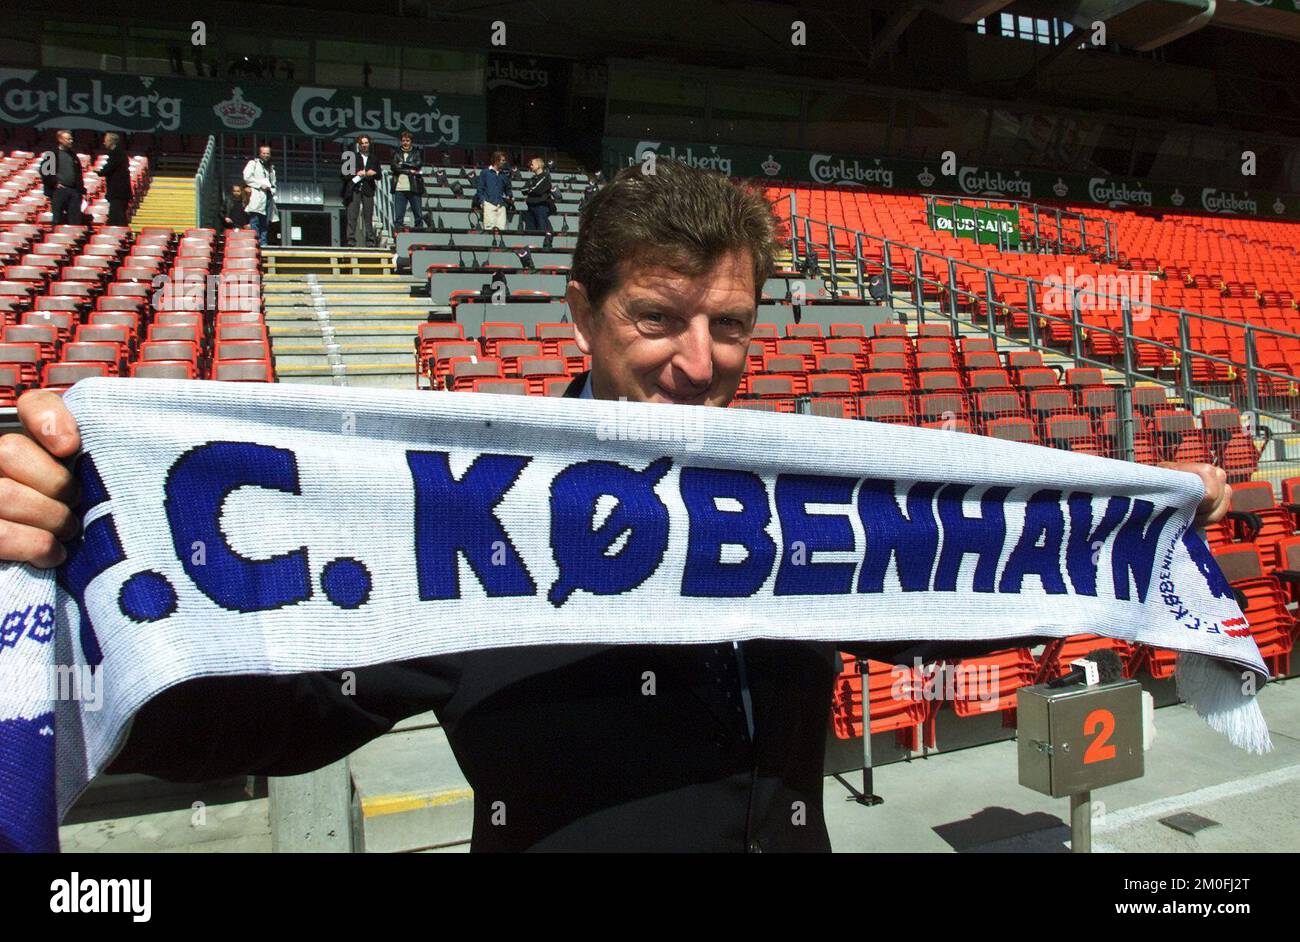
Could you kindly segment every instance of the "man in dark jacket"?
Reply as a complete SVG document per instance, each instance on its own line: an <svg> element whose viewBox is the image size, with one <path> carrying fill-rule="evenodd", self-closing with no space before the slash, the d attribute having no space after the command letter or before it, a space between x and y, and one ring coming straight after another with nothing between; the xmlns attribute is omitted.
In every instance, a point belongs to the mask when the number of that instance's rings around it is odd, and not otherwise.
<svg viewBox="0 0 1300 942"><path fill-rule="evenodd" d="M194 780L241 772L297 773L334 761L413 713L435 709L475 797L474 850L829 851L822 811L823 760L837 656L833 644L761 641L700 645L575 645L498 649L356 670L355 694L345 696L341 674L192 681L153 700L135 719L129 742L111 769ZM592 370L571 383L567 396L723 407L733 398L744 369L760 288L774 268L776 245L771 210L762 197L736 188L721 176L663 161L656 176L631 172L600 192L584 215L567 295L579 345L592 359ZM692 231L714 254L682 260L681 231ZM908 659L907 644L885 645L874 653ZM981 645L948 646L943 653L981 649ZM646 677L654 677L654 696L645 695ZM493 823L502 808L507 824Z"/></svg>
<svg viewBox="0 0 1300 942"><path fill-rule="evenodd" d="M525 216L525 228L532 231L553 231L549 219L550 215L556 209L551 179L543 161L540 157L533 157L529 163L533 175L523 189L523 194L527 208Z"/></svg>
<svg viewBox="0 0 1300 942"><path fill-rule="evenodd" d="M66 224L80 225L83 221L82 204L84 197L84 184L81 164L73 149L73 134L68 130L62 129L56 132L57 147L42 155L40 167L44 193L49 200L53 225Z"/></svg>
<svg viewBox="0 0 1300 942"><path fill-rule="evenodd" d="M247 208L249 194L244 186L240 183L232 184L230 192L225 199L223 211L223 228L227 230L240 229L248 227L250 223Z"/></svg>
<svg viewBox="0 0 1300 942"><path fill-rule="evenodd" d="M127 208L133 196L131 184L128 158L122 145L120 135L114 132L109 132L104 135L103 142L107 155L104 165L95 172L104 178L106 185L106 197L109 207L107 224L111 226L123 226L127 224Z"/></svg>
<svg viewBox="0 0 1300 942"><path fill-rule="evenodd" d="M344 165L342 169L342 200L346 208L346 227L343 240L344 245L374 247L377 243L373 223L374 199L377 188L378 165L371 151L371 142L369 136L363 134L358 137L353 151L344 155ZM364 225L364 240L360 231Z"/></svg>
<svg viewBox="0 0 1300 942"><path fill-rule="evenodd" d="M481 205L482 217L482 228L487 231L506 229L508 222L508 207L512 201L510 173L506 168L506 156L504 152L498 151L492 154L490 164L480 172L477 182L476 195Z"/></svg>
<svg viewBox="0 0 1300 942"><path fill-rule="evenodd" d="M400 146L394 153L391 161L393 205L393 227L394 233L405 224L406 209L409 204L414 216L414 224L417 229L424 226L422 201L423 197L422 157L420 151L413 146L412 135L404 131L400 136Z"/></svg>
<svg viewBox="0 0 1300 942"><path fill-rule="evenodd" d="M823 759L835 667L835 644L760 640L702 645L556 645L495 649L339 672L195 679L164 692L141 709L110 772L146 772L186 782L247 773L285 775L305 772L340 758L407 717L433 708L475 796L473 850L651 850L708 851L829 850L822 810ZM629 167L595 196L583 215L567 293L578 345L593 364L568 387L567 396L721 407L731 401L743 374L762 285L774 269L778 244L771 209L761 194L741 190L720 175L665 161L649 176ZM0 557L57 565L49 537L74 532L66 506L39 494L66 495L68 475L42 447L73 454L79 442L66 407L56 395L38 393L19 408L36 441L15 435L0 451L0 467L12 477L13 511L0 504L0 519L25 522L0 533ZM902 664L976 654L1037 639L1008 639L997 642L918 644L899 642L845 645L846 650ZM1207 486L1200 524L1223 517L1229 494L1220 470L1195 465ZM25 553L17 542L27 529L34 531Z"/></svg>

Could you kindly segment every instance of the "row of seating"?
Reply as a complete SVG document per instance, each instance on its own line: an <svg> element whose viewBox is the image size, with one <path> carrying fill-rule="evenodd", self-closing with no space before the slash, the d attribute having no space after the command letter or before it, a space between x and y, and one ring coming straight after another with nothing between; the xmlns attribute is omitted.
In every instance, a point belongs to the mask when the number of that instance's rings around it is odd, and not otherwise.
<svg viewBox="0 0 1300 942"><path fill-rule="evenodd" d="M145 228L137 234L126 228L60 226L52 229L22 223L0 231L0 240L16 240L44 264L5 267L0 287L0 405L12 405L22 390L39 387L60 391L87 376L154 376L270 381L274 378L269 340L262 310L259 249L252 232L235 231L222 240L211 229L192 229L178 235L168 228Z"/></svg>
<svg viewBox="0 0 1300 942"><path fill-rule="evenodd" d="M1050 641L1036 657L1029 648L1010 648L973 658L915 668L841 654L842 668L835 679L830 726L837 739L861 739L864 728L863 706L864 690L869 703L871 735L894 732L897 744L913 751L936 745L938 718L945 705L956 717L999 716L1004 727L1015 727L1018 689L1046 682L1070 671L1072 662L1096 650L1111 650L1121 660L1123 677L1133 678L1143 674L1158 680L1172 676L1174 652L1090 634L1080 634Z"/></svg>
<svg viewBox="0 0 1300 942"><path fill-rule="evenodd" d="M0 152L0 225L30 223L48 224L52 222L49 201L45 194L40 173L40 154L25 150L15 150L7 153ZM78 153L77 158L81 165L87 216L94 224L104 225L109 213L105 179L92 171L103 166L108 155L92 156L86 153ZM148 159L142 156L130 156L127 163L134 197L128 207L128 218L147 190L151 178ZM7 260L0 258L0 263L9 264Z"/></svg>
<svg viewBox="0 0 1300 942"><path fill-rule="evenodd" d="M1252 325L1300 334L1300 315L1293 303L1300 290L1300 257L1296 224L1166 213L1158 220L1128 212L1075 204L1067 208L1112 223L1119 264L1097 260L1077 246L1047 253L1006 252L929 228L922 197L852 188L802 186L797 188L768 187L769 196L781 201L793 192L801 215L891 240L895 290L913 291L914 247L970 263L956 265L957 295L948 298L949 266L939 257L924 256L922 296L934 304L955 305L978 320L993 315L1006 330L1027 331L1030 306L1025 278L1060 280L1071 275L1083 287L1121 284L1135 306L1137 336L1175 348L1180 346L1176 318L1148 305L1162 305L1227 319L1229 326L1192 318L1191 348L1211 353L1201 334L1230 342L1223 356L1236 364L1233 377L1215 377L1218 382L1240 382L1245 362L1245 327ZM812 243L805 248L844 291L863 276L882 271L885 259L882 241L865 240L868 272L857 272L846 256L837 257L837 272L829 272L827 225L812 223L807 231ZM1256 335L1258 366L1293 376L1300 372L1300 337ZM1084 325L1119 331L1120 304L1117 297L1112 304L1094 303L1080 312ZM1176 367L1169 352L1153 342L1135 344L1140 366L1158 373ZM1118 361L1122 351L1114 338L1097 329L1088 353L1098 359ZM1044 318L1034 325L1052 344L1072 343L1072 325ZM1267 395L1296 395L1287 384L1269 383ZM973 265L993 270L991 304L985 304L990 279ZM1032 218L1021 212L1022 237L1031 234ZM1044 313L1048 307L1040 290L1033 309Z"/></svg>

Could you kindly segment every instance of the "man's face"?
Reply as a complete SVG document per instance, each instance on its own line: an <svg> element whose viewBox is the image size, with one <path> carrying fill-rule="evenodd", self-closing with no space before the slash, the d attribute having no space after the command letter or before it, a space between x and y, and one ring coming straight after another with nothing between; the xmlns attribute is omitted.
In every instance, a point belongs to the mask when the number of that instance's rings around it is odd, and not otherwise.
<svg viewBox="0 0 1300 942"><path fill-rule="evenodd" d="M604 298L599 311L592 310L581 283L571 281L566 295L574 317L576 342L592 359L593 396L604 399L719 406L730 404L742 377L756 314L756 305L752 263L747 252L733 252L721 257L712 269L695 279L666 267L622 262L620 282Z"/></svg>
<svg viewBox="0 0 1300 942"><path fill-rule="evenodd" d="M401 144L401 148L404 150L409 150L411 146L412 140L409 136L403 136L400 138Z"/></svg>
<svg viewBox="0 0 1300 942"><path fill-rule="evenodd" d="M539 158L534 158L530 164L530 168L534 174L541 174L543 167L543 163Z"/></svg>
<svg viewBox="0 0 1300 942"><path fill-rule="evenodd" d="M268 146L263 146L259 148L259 158L265 162L270 161L271 157L271 148Z"/></svg>
<svg viewBox="0 0 1300 942"><path fill-rule="evenodd" d="M367 154L370 148L370 142L368 138L361 138L358 142L359 151L363 154Z"/></svg>
<svg viewBox="0 0 1300 942"><path fill-rule="evenodd" d="M59 145L66 148L70 148L73 143L73 138L71 133L66 131L62 131L57 134L57 140Z"/></svg>
<svg viewBox="0 0 1300 942"><path fill-rule="evenodd" d="M102 142L105 149L111 149L113 144L113 138L106 134L104 137Z"/></svg>

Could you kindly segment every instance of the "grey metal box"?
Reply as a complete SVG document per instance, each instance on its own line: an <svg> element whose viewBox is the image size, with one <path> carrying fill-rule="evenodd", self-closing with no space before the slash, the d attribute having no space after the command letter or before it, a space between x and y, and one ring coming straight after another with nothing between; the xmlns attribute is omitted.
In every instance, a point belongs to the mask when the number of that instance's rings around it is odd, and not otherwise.
<svg viewBox="0 0 1300 942"><path fill-rule="evenodd" d="M1144 773L1141 691L1139 682L1129 679L1091 687L1081 685L1055 689L1040 685L1021 688L1017 694L1018 752L1020 784L1053 797L1062 797L1141 777Z"/></svg>

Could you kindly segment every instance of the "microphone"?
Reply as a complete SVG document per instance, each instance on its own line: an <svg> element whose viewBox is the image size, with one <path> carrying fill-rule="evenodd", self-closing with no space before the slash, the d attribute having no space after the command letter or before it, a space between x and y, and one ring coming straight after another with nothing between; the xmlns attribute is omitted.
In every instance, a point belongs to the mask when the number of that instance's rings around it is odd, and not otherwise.
<svg viewBox="0 0 1300 942"><path fill-rule="evenodd" d="M1046 685L1050 690L1080 683L1090 686L1113 682L1122 678L1123 666L1119 656L1111 649L1100 649L1088 653L1082 658L1073 662L1073 669L1060 677L1049 681Z"/></svg>

